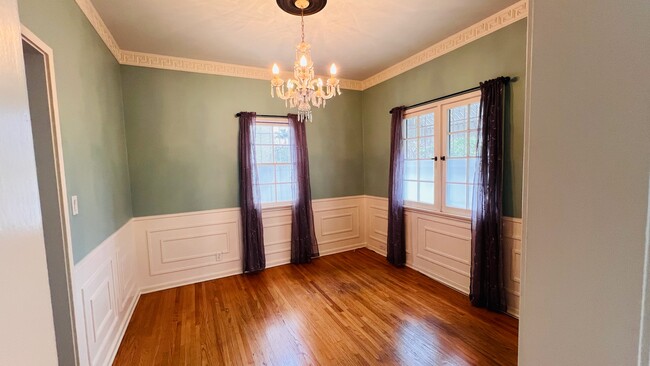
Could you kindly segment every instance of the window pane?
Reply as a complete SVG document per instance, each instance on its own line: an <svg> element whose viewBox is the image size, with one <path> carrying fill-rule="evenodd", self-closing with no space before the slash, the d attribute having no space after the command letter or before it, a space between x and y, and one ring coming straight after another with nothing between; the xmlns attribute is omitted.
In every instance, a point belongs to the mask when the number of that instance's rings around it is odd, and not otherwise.
<svg viewBox="0 0 650 366"><path fill-rule="evenodd" d="M258 175L259 173L258 182L259 184L263 184L274 183L275 179L274 170L274 166L272 165L258 165L257 167Z"/></svg>
<svg viewBox="0 0 650 366"><path fill-rule="evenodd" d="M467 182L467 159L448 159L446 166L447 167L446 174L446 178L447 182L463 183Z"/></svg>
<svg viewBox="0 0 650 366"><path fill-rule="evenodd" d="M288 163L291 161L290 158L290 150L289 146L274 146L275 156L274 154L275 159L275 163Z"/></svg>
<svg viewBox="0 0 650 366"><path fill-rule="evenodd" d="M277 201L279 202L292 201L292 184L277 184Z"/></svg>
<svg viewBox="0 0 650 366"><path fill-rule="evenodd" d="M479 158L472 158L468 160L468 171L469 169L468 178L468 182L470 183L474 183L476 178L476 171L478 167Z"/></svg>
<svg viewBox="0 0 650 366"><path fill-rule="evenodd" d="M264 203L275 202L275 186L273 185L261 185L259 186L261 197L261 202Z"/></svg>
<svg viewBox="0 0 650 366"><path fill-rule="evenodd" d="M289 128L284 126L275 126L273 127L274 137L274 143L277 144L288 145L290 136Z"/></svg>
<svg viewBox="0 0 650 366"><path fill-rule="evenodd" d="M406 138L416 138L417 136L417 117L413 117L406 120Z"/></svg>
<svg viewBox="0 0 650 366"><path fill-rule="evenodd" d="M434 135L434 114L427 114L419 117L420 119L420 137L425 136L430 136Z"/></svg>
<svg viewBox="0 0 650 366"><path fill-rule="evenodd" d="M462 184L458 184L448 183L446 186L446 206L458 208L462 209L466 209L467 198L466 193L466 185Z"/></svg>
<svg viewBox="0 0 650 366"><path fill-rule="evenodd" d="M480 113L479 108L480 108L480 104L481 103L478 102L470 104L470 118L478 118Z"/></svg>
<svg viewBox="0 0 650 366"><path fill-rule="evenodd" d="M405 163L404 175L404 179L409 180L417 180L417 167L418 161L416 160L406 160Z"/></svg>
<svg viewBox="0 0 650 366"><path fill-rule="evenodd" d="M410 201L417 201L418 195L417 188L417 182L409 181L405 181L404 184L404 199Z"/></svg>
<svg viewBox="0 0 650 366"><path fill-rule="evenodd" d="M411 140L407 140L406 147L407 148L406 155L406 159L417 159L418 153L417 141L418 140L415 139Z"/></svg>
<svg viewBox="0 0 650 366"><path fill-rule="evenodd" d="M419 183L420 191L420 197L419 201L425 203L433 204L434 202L434 183L421 182Z"/></svg>
<svg viewBox="0 0 650 366"><path fill-rule="evenodd" d="M480 103L474 103L470 105L470 129L476 129L478 128L480 113L479 106L480 108Z"/></svg>
<svg viewBox="0 0 650 366"><path fill-rule="evenodd" d="M462 131L467 129L467 107L465 106L457 107L449 110L449 131L452 132L458 131Z"/></svg>
<svg viewBox="0 0 650 366"><path fill-rule="evenodd" d="M271 144L272 142L272 134L268 133L261 133L257 132L255 136L255 144Z"/></svg>
<svg viewBox="0 0 650 366"><path fill-rule="evenodd" d="M422 181L428 181L430 182L434 180L434 162L431 160L420 160L419 163L419 180Z"/></svg>
<svg viewBox="0 0 650 366"><path fill-rule="evenodd" d="M473 199L474 191L476 186L472 185L468 185L467 188L468 194L467 205L468 203L467 209L473 209L472 204L473 206Z"/></svg>
<svg viewBox="0 0 650 366"><path fill-rule="evenodd" d="M256 146L255 151L256 149L256 155L257 163L273 163L273 150L272 146L267 146L261 145L263 146Z"/></svg>
<svg viewBox="0 0 650 366"><path fill-rule="evenodd" d="M478 156L478 147L479 149L478 142L478 133L475 131L473 131L469 133L469 156Z"/></svg>
<svg viewBox="0 0 650 366"><path fill-rule="evenodd" d="M419 143L419 158L422 159L429 159L433 158L434 154L434 152L433 137L429 137L425 138L420 138Z"/></svg>
<svg viewBox="0 0 650 366"><path fill-rule="evenodd" d="M449 148L448 146L449 151L448 155L451 157L465 157L467 154L467 137L466 133L460 133L454 134L449 135Z"/></svg>
<svg viewBox="0 0 650 366"><path fill-rule="evenodd" d="M275 170L276 168L276 181L279 183L287 183L292 181L292 172L291 165L276 165Z"/></svg>

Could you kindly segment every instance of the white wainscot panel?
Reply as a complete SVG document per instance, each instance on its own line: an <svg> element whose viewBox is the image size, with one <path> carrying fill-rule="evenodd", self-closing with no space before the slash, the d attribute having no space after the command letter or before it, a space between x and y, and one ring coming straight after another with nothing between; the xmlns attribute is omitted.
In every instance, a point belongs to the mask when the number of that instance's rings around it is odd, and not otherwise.
<svg viewBox="0 0 650 366"><path fill-rule="evenodd" d="M96 365L100 364L98 361L106 357L107 348L110 342L110 335L117 324L118 318L116 306L113 261L109 259L99 268L92 278L85 283L81 290L81 299L83 306L83 317L85 321L86 339L88 350L90 356L89 360L91 365Z"/></svg>
<svg viewBox="0 0 650 366"><path fill-rule="evenodd" d="M365 245L365 199L362 197L351 197L340 199L328 199L316 200L313 202L314 222L314 228L321 255L325 255L366 246Z"/></svg>
<svg viewBox="0 0 650 366"><path fill-rule="evenodd" d="M464 293L469 293L470 271L471 231L469 220L459 219L450 219L422 213L415 214L416 241L413 246L415 252L413 266L420 271L455 289Z"/></svg>
<svg viewBox="0 0 650 366"><path fill-rule="evenodd" d="M234 249L238 246L238 221L231 221L217 222L207 225L147 231L151 274L156 275L175 272L228 262L240 260L239 251Z"/></svg>
<svg viewBox="0 0 650 366"><path fill-rule="evenodd" d="M292 216L291 207L287 208L264 210L263 215L264 244L267 263L267 268L278 265L285 264L290 262L291 241L291 234Z"/></svg>
<svg viewBox="0 0 650 366"><path fill-rule="evenodd" d="M388 222L387 199L372 197L367 197L367 225L368 229L367 244L370 249L383 255L386 255L387 232ZM407 243L407 251L410 249Z"/></svg>
<svg viewBox="0 0 650 366"><path fill-rule="evenodd" d="M242 272L241 256L242 255L240 209L216 210L138 218L134 219L134 233L139 263L138 268L143 292L149 292L226 276Z"/></svg>
<svg viewBox="0 0 650 366"><path fill-rule="evenodd" d="M108 238L75 266L73 280L77 335L81 365L106 365L111 363L116 353L133 311L139 295L139 284L135 275L136 261L133 240L132 223L130 221Z"/></svg>
<svg viewBox="0 0 650 366"><path fill-rule="evenodd" d="M508 313L516 317L519 315L520 289L521 256L522 246L522 224L521 219L513 218L503 218L503 225L504 262L504 279L506 291Z"/></svg>

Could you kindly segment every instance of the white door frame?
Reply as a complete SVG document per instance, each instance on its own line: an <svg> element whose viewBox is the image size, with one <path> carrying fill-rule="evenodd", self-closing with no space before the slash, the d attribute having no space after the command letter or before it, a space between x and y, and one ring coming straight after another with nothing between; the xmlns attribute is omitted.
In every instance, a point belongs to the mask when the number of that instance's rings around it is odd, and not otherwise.
<svg viewBox="0 0 650 366"><path fill-rule="evenodd" d="M74 304L74 288L73 284L74 262L72 256L72 246L68 199L62 146L56 83L54 69L53 50L44 42L26 27L22 24L21 29L22 40L30 45L43 55L45 63L45 67L49 107L54 161L56 176L60 215L62 222L62 229L66 267L66 272L69 302L71 311L70 318L72 322L73 332L73 344L75 351L75 356L76 364L79 364L79 350L77 336L77 324L75 323Z"/></svg>

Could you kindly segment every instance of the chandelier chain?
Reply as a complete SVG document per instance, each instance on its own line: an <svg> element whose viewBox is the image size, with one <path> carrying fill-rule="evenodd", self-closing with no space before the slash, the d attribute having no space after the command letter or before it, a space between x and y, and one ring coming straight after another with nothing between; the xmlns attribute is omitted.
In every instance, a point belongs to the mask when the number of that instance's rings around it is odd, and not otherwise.
<svg viewBox="0 0 650 366"><path fill-rule="evenodd" d="M301 9L301 40L303 43L305 38L304 27L304 9Z"/></svg>

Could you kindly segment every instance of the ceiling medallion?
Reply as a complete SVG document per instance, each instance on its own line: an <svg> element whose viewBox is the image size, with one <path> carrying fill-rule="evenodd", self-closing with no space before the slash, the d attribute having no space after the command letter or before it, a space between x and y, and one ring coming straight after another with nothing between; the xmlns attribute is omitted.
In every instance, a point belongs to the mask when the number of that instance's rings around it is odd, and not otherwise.
<svg viewBox="0 0 650 366"><path fill-rule="evenodd" d="M325 7L327 0L276 0L279 7L289 14L301 16L301 43L297 45L294 66L294 77L287 80L285 89L285 82L279 77L280 71L278 65L274 64L272 70L273 75L271 92L272 98L276 95L285 101L285 105L291 108L298 108L298 117L301 122L312 121L311 106L319 107L325 107L326 101L337 94L341 94L338 80L335 76L337 72L336 64L331 64L330 75L325 84L321 78L315 79L313 64L311 57L311 45L305 42L304 31L304 16L315 14Z"/></svg>

